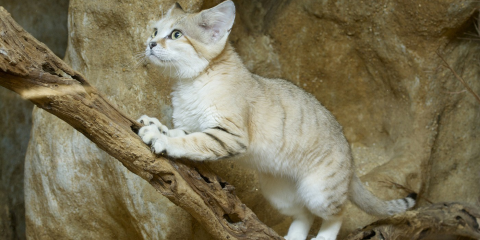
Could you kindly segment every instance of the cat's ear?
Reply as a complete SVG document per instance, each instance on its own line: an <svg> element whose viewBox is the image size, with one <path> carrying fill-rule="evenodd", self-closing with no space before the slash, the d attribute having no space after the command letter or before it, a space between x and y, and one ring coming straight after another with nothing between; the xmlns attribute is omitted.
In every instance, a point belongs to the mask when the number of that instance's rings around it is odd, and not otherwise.
<svg viewBox="0 0 480 240"><path fill-rule="evenodd" d="M204 29L204 33L208 35L207 37L213 42L217 42L217 41L225 36L231 29L233 25L235 17L235 4L231 1L225 1L214 7L203 11L198 14L199 20L198 25Z"/></svg>
<svg viewBox="0 0 480 240"><path fill-rule="evenodd" d="M175 13L185 13L185 12L181 6L177 1L172 7L168 10L167 15L171 15Z"/></svg>

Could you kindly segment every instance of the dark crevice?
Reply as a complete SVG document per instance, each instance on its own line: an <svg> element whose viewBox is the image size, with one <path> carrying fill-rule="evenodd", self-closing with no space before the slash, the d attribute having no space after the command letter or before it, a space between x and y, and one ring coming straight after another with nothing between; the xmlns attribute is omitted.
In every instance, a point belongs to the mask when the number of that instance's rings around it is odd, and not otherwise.
<svg viewBox="0 0 480 240"><path fill-rule="evenodd" d="M55 71L55 70L51 65L47 63L43 63L42 66L42 70L49 73L53 75L59 76Z"/></svg>
<svg viewBox="0 0 480 240"><path fill-rule="evenodd" d="M472 13L472 15L458 28L453 30L454 32L452 33L453 39L468 40L475 40L480 41L480 38L478 30L478 25L479 11L476 11Z"/></svg>
<svg viewBox="0 0 480 240"><path fill-rule="evenodd" d="M83 77L83 76L79 74L74 74L76 75L71 75L71 77L75 80L79 82L84 86L89 86L91 85L87 82L86 81Z"/></svg>
<svg viewBox="0 0 480 240"><path fill-rule="evenodd" d="M136 124L132 124L130 127L133 132L138 135L138 134L140 127L140 126Z"/></svg>
<svg viewBox="0 0 480 240"><path fill-rule="evenodd" d="M420 232L419 237L420 239L425 237L428 236L431 231L431 228L425 228L427 229L424 229Z"/></svg>
<svg viewBox="0 0 480 240"><path fill-rule="evenodd" d="M376 232L374 231L372 231L368 233L361 239L365 240L372 239L376 234Z"/></svg>
<svg viewBox="0 0 480 240"><path fill-rule="evenodd" d="M219 177L217 175L216 180L220 185L222 189L226 189L224 188L226 187L230 184L229 183L223 180Z"/></svg>
<svg viewBox="0 0 480 240"><path fill-rule="evenodd" d="M224 214L224 219L228 221L228 222L232 224L237 223L242 221L238 215L237 213L234 213L230 214Z"/></svg>
<svg viewBox="0 0 480 240"><path fill-rule="evenodd" d="M470 217L473 224L473 226L475 229L479 229L479 225L477 221L477 218L464 209L462 209L461 212L462 212L469 217Z"/></svg>
<svg viewBox="0 0 480 240"><path fill-rule="evenodd" d="M202 175L198 170L199 169L195 169L199 174L202 179L207 183L212 183L212 181L207 177Z"/></svg>
<svg viewBox="0 0 480 240"><path fill-rule="evenodd" d="M169 176L168 178L168 174L167 177L162 178L163 181L164 179L164 182L170 185L171 185L173 181L172 180Z"/></svg>
<svg viewBox="0 0 480 240"><path fill-rule="evenodd" d="M157 177L153 177L150 182L151 182L152 185L161 185L159 186L164 189L167 187L165 186L163 181L158 179Z"/></svg>
<svg viewBox="0 0 480 240"><path fill-rule="evenodd" d="M223 181L219 181L220 186L221 184L222 189L226 187L228 184L228 183Z"/></svg>

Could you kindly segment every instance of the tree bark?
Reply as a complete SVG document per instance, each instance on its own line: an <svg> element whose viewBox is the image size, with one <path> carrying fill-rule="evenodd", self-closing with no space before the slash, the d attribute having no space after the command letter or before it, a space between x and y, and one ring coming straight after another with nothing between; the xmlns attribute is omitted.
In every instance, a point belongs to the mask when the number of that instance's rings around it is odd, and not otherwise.
<svg viewBox="0 0 480 240"><path fill-rule="evenodd" d="M261 222L251 210L244 205L234 193L234 187L218 177L202 163L184 160L173 160L152 154L149 149L135 133L141 125L128 116L122 113L100 93L79 73L75 71L56 56L45 46L25 31L14 21L6 10L0 7L0 85L14 91L43 109L65 121L92 141L100 148L121 162L127 169L143 178L168 199L188 212L216 239L282 239L278 234Z"/></svg>
<svg viewBox="0 0 480 240"><path fill-rule="evenodd" d="M362 240L366 239L375 240L399 240L403 239L408 240L433 239L480 239L480 208L458 203L438 203L432 205L376 221L350 234L345 240Z"/></svg>

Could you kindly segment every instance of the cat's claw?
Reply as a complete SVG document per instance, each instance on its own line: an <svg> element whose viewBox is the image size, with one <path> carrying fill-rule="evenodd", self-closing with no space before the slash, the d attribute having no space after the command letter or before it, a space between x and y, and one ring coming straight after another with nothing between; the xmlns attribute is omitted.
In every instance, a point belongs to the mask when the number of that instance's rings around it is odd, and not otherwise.
<svg viewBox="0 0 480 240"><path fill-rule="evenodd" d="M150 148L151 152L151 153L155 153L155 148L154 150L153 143ZM154 143L156 139L154 139L153 141Z"/></svg>

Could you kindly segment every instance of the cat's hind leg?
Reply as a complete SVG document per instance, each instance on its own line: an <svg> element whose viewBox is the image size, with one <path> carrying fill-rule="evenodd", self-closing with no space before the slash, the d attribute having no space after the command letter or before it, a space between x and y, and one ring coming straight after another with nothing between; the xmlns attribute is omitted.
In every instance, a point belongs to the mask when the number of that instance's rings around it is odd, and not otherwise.
<svg viewBox="0 0 480 240"><path fill-rule="evenodd" d="M316 237L310 240L335 240L338 233L340 229L342 222L342 216L343 215L339 214L337 215L328 217L327 219L323 219L322 223L321 228L318 233L317 237Z"/></svg>
<svg viewBox="0 0 480 240"><path fill-rule="evenodd" d="M295 183L291 180L285 178L277 177L267 174L260 174L260 181L262 192L266 198L280 212L285 215L293 217L293 221L290 226L287 234L284 238L287 240L305 240L307 236L314 219L314 215L309 212L299 200L297 195Z"/></svg>
<svg viewBox="0 0 480 240"><path fill-rule="evenodd" d="M299 181L298 195L302 198L303 203L308 210L315 215L321 217L323 220L322 226L315 240L335 240L341 226L341 214L343 206L347 199L350 179L348 171L335 171L331 173L323 174L313 172L309 175Z"/></svg>
<svg viewBox="0 0 480 240"><path fill-rule="evenodd" d="M297 211L292 215L293 219L293 221L290 226L287 234L284 238L287 240L305 240L308 235L308 233L314 220L314 215L309 212L308 210L303 207L299 207L302 209L297 209Z"/></svg>

